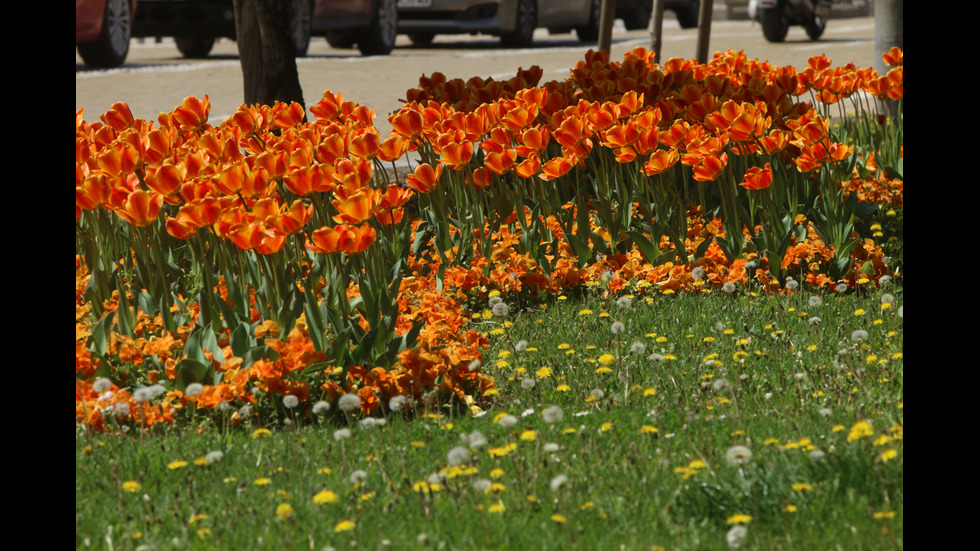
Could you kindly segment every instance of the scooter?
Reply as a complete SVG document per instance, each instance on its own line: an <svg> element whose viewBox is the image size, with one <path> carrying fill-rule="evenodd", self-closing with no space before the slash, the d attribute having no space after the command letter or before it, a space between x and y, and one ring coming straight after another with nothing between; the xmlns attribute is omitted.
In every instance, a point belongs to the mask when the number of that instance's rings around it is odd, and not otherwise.
<svg viewBox="0 0 980 551"><path fill-rule="evenodd" d="M764 37L770 42L776 43L784 41L791 25L802 25L811 40L817 40L823 34L830 11L832 0L750 0L749 7L749 14L752 19L760 21Z"/></svg>

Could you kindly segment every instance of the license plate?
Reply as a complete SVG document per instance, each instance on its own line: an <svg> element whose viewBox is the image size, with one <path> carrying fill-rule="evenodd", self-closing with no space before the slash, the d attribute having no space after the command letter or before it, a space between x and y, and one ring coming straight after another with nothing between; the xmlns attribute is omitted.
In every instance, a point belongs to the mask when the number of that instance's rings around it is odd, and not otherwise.
<svg viewBox="0 0 980 551"><path fill-rule="evenodd" d="M397 5L398 8L431 8L432 6L433 0L398 0Z"/></svg>

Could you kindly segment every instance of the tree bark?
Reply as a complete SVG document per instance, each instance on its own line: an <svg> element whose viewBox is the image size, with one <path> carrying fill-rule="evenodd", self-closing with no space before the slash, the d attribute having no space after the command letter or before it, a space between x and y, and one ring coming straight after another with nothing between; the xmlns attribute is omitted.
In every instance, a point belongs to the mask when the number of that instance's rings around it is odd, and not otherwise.
<svg viewBox="0 0 980 551"><path fill-rule="evenodd" d="M249 104L273 105L277 101L286 103L297 102L305 107L295 57L295 51L289 25L291 6L291 0L234 0L234 7L237 41L244 81L244 103Z"/></svg>

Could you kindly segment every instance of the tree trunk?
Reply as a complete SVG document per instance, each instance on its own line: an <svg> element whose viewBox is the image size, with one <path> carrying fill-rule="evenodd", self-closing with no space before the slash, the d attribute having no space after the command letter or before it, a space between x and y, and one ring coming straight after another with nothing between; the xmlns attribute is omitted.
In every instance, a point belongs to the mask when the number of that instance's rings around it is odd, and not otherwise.
<svg viewBox="0 0 980 551"><path fill-rule="evenodd" d="M305 107L295 59L295 51L289 25L291 5L290 0L234 0L234 7L237 41L244 81L244 103L249 104L273 105L277 101L286 103L297 102Z"/></svg>

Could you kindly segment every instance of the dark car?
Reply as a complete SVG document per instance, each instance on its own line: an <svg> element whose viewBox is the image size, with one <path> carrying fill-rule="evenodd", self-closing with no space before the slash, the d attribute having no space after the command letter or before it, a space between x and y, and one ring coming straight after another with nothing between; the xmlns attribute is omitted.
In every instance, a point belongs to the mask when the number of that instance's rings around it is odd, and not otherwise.
<svg viewBox="0 0 980 551"><path fill-rule="evenodd" d="M76 49L87 66L101 68L116 67L122 64L128 55L133 17L136 7L136 0L76 0Z"/></svg>
<svg viewBox="0 0 980 551"><path fill-rule="evenodd" d="M618 0L616 8L616 17L623 19L625 26L628 30L638 30L647 28L651 17L652 9L652 0ZM682 29L698 27L700 4L700 0L665 0L663 9L673 11Z"/></svg>
<svg viewBox="0 0 980 551"><path fill-rule="evenodd" d="M398 22L395 0L291 0L290 25L297 57L306 55L312 36L325 36L332 45L356 46L365 55L387 55L394 48ZM236 39L233 0L140 0L140 10L133 24L133 36L142 37L173 36L179 51L186 57L207 57L216 38Z"/></svg>

